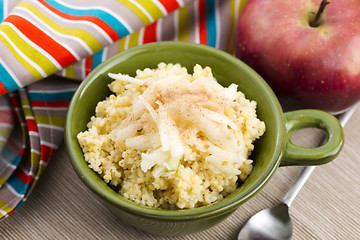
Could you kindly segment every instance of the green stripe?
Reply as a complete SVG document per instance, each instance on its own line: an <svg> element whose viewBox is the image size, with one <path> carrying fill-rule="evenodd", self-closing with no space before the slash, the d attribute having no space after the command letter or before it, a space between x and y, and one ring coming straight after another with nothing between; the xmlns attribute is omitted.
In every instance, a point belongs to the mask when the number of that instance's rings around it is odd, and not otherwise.
<svg viewBox="0 0 360 240"><path fill-rule="evenodd" d="M14 209L8 205L6 204L8 203L6 203L0 199L0 208L4 211L8 213L12 211ZM4 216L5 215L0 214L0 218Z"/></svg>
<svg viewBox="0 0 360 240"><path fill-rule="evenodd" d="M30 154L31 160L31 164L34 166L38 166L40 161L40 155L34 152L31 152Z"/></svg>
<svg viewBox="0 0 360 240"><path fill-rule="evenodd" d="M0 136L5 139L7 139L10 135L12 130L12 128L6 127L0 127ZM0 141L0 148L3 148L5 146L6 142L6 140L5 141L1 140Z"/></svg>
<svg viewBox="0 0 360 240"><path fill-rule="evenodd" d="M31 163L33 166L37 166L38 167L37 172L36 172L34 177L31 183L30 189L34 188L36 185L40 176L43 171L44 170L40 170L41 166L39 163L40 163L40 155L34 152L31 152L30 155L31 159ZM35 178L36 176L37 178L37 179Z"/></svg>
<svg viewBox="0 0 360 240"><path fill-rule="evenodd" d="M28 107L24 107L26 108L23 108L23 110L25 117L28 116L33 116L32 110Z"/></svg>
<svg viewBox="0 0 360 240"><path fill-rule="evenodd" d="M39 124L45 124L53 126L64 127L65 125L65 117L52 116L42 115L37 115L36 114L35 119L38 125Z"/></svg>
<svg viewBox="0 0 360 240"><path fill-rule="evenodd" d="M0 186L4 186L3 185L6 181L6 179L0 176Z"/></svg>

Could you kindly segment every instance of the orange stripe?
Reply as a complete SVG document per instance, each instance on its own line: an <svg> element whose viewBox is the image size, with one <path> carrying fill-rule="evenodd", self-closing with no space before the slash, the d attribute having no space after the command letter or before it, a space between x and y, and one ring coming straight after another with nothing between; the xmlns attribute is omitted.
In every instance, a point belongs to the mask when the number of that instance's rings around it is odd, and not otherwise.
<svg viewBox="0 0 360 240"><path fill-rule="evenodd" d="M10 215L16 210L14 209L9 212L8 211L8 215Z"/></svg>
<svg viewBox="0 0 360 240"><path fill-rule="evenodd" d="M26 119L26 123L29 131L36 132L38 132L38 128L36 123L34 119L28 119L30 118Z"/></svg>
<svg viewBox="0 0 360 240"><path fill-rule="evenodd" d="M19 100L17 95L11 95L10 98L10 100L14 108L20 108L20 105Z"/></svg>
<svg viewBox="0 0 360 240"><path fill-rule="evenodd" d="M199 0L199 6L198 4L199 12L199 36L200 44L204 44L207 45L207 38L206 21L206 11L205 0Z"/></svg>
<svg viewBox="0 0 360 240"><path fill-rule="evenodd" d="M65 67L73 63L77 62L77 60L69 51L47 35L47 34L42 31L23 18L15 15L11 15L5 20L8 22L12 22L24 35L41 48L48 53L63 67Z"/></svg>
<svg viewBox="0 0 360 240"><path fill-rule="evenodd" d="M15 177L16 175L18 179L24 184L28 184L30 183L32 178L31 175L26 175L24 171L20 168L18 168L14 171Z"/></svg>
<svg viewBox="0 0 360 240"><path fill-rule="evenodd" d="M93 55L90 56L85 59L85 76L87 76L92 70Z"/></svg>
<svg viewBox="0 0 360 240"><path fill-rule="evenodd" d="M180 7L177 1L175 0L170 1L168 0L159 0L162 5L164 6L168 13L169 13L179 8Z"/></svg>
<svg viewBox="0 0 360 240"><path fill-rule="evenodd" d="M97 25L98 26L107 33L108 36L114 41L116 41L120 39L120 37L116 31L110 26L102 20L99 18L91 16L73 16L62 12L52 6L45 1L43 0L37 0L40 2L51 11L58 15L66 19L73 20L83 20L91 22Z"/></svg>
<svg viewBox="0 0 360 240"><path fill-rule="evenodd" d="M151 24L146 27L145 26L144 35L143 44L149 43L151 42L155 42L156 40L156 34L157 22L155 22Z"/></svg>
<svg viewBox="0 0 360 240"><path fill-rule="evenodd" d="M5 87L1 81L0 82L0 95L2 95L8 93L7 89Z"/></svg>
<svg viewBox="0 0 360 240"><path fill-rule="evenodd" d="M41 160L45 161L44 162L48 163L52 156L56 150L48 146L42 144L41 147Z"/></svg>
<svg viewBox="0 0 360 240"><path fill-rule="evenodd" d="M56 102L50 101L45 101L33 100L35 101L31 101L31 106L34 107L54 107L52 108L61 107L68 107L70 101L54 101Z"/></svg>

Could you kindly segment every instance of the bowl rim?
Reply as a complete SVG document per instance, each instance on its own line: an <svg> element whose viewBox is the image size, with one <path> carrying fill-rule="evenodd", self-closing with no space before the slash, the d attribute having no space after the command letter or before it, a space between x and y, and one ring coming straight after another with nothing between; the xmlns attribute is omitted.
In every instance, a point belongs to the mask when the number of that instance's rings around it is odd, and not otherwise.
<svg viewBox="0 0 360 240"><path fill-rule="evenodd" d="M65 145L73 168L83 183L96 195L112 206L117 207L131 214L160 219L169 221L174 220L178 221L180 220L197 219L217 215L225 214L235 210L242 204L248 200L264 187L279 166L284 151L285 141L285 118L278 100L276 96L270 87L256 72L243 62L228 53L215 48L204 45L191 43L181 42L164 41L162 42L150 43L128 49L110 58L95 68L81 83L75 92L69 105L66 117L65 136ZM117 64L119 60L127 56L134 56L146 50L156 50L160 48L173 49L181 48L190 51L201 50L235 64L252 75L256 76L253 80L256 84L270 95L269 103L273 108L274 115L276 118L276 125L279 130L276 139L276 149L274 153L273 158L263 175L248 189L241 194L232 193L224 198L224 199L208 205L192 209L166 210L168 209L153 208L137 204L121 195L113 190L114 194L108 194L109 192L104 190L105 185L110 189L100 177L97 177L104 183L101 183L89 175L89 171L96 173L88 167L86 162L82 159L77 159L75 152L76 150L72 142L74 137L71 132L72 117L77 100L91 83L95 81L97 77L108 69ZM86 168L84 167L84 163L86 163Z"/></svg>

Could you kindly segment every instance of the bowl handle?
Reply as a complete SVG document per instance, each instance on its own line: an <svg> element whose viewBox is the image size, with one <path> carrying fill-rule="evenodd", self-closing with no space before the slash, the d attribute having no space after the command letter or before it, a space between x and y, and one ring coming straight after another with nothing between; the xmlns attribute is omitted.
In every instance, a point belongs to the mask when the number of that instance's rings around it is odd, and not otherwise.
<svg viewBox="0 0 360 240"><path fill-rule="evenodd" d="M280 166L287 166L296 165L300 166L319 165L327 163L336 158L340 151L344 143L344 138L343 129L336 117L324 111L312 109L306 109L302 110L298 110L285 113L286 123L286 144L284 154ZM291 137L295 130L306 128L310 128L313 127L325 130L326 136L326 140L324 144L318 147L312 148L305 148L294 145L291 141Z"/></svg>

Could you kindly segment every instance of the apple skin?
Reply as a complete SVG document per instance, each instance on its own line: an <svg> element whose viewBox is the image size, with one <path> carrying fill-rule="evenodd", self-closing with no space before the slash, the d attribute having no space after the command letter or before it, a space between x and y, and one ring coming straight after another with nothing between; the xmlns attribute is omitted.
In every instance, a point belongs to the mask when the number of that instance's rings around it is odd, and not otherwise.
<svg viewBox="0 0 360 240"><path fill-rule="evenodd" d="M304 108L311 108L320 109L335 114L342 113L360 100L360 0L334 0L327 5L321 17L321 21L319 27L310 27L310 21L317 13L321 0L249 0L239 17L236 32L236 56L258 72L273 89L285 111Z"/></svg>

